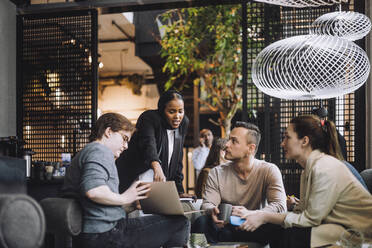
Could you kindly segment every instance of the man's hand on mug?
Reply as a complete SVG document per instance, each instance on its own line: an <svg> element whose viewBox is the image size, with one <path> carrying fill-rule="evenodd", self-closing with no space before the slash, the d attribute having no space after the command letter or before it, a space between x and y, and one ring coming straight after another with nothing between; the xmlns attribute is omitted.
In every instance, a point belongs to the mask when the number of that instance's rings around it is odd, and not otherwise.
<svg viewBox="0 0 372 248"><path fill-rule="evenodd" d="M244 206L233 206L232 209L232 215L240 217L243 217L251 212L254 212L251 210L246 209Z"/></svg>
<svg viewBox="0 0 372 248"><path fill-rule="evenodd" d="M222 228L224 227L224 222L223 220L219 220L218 218L218 214L220 213L219 209L216 207L215 207L210 211L211 217L213 221L216 225L217 227Z"/></svg>

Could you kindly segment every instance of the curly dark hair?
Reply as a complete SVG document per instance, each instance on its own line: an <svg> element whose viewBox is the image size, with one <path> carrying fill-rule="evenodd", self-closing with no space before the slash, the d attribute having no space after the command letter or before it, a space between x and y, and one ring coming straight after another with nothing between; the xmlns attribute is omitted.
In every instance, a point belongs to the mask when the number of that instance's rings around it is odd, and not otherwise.
<svg viewBox="0 0 372 248"><path fill-rule="evenodd" d="M184 101L183 96L178 91L174 90L169 90L165 92L160 96L158 103L158 111L162 114L163 114L167 103L173 100L174 99L178 99Z"/></svg>

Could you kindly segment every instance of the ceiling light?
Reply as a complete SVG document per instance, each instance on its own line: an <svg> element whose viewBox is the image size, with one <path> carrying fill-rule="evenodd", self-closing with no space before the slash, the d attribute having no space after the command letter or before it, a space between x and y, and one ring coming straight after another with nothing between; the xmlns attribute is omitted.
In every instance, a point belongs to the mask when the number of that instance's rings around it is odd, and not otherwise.
<svg viewBox="0 0 372 248"><path fill-rule="evenodd" d="M362 38L366 36L370 32L371 28L371 22L369 18L363 14L355 12L338 11L336 12L328 13L321 16L314 21L310 30L310 34L329 35L335 36L349 40L354 41Z"/></svg>
<svg viewBox="0 0 372 248"><path fill-rule="evenodd" d="M252 78L255 85L263 92L271 96L284 99L302 100L323 99L336 97L353 92L364 84L368 77L370 69L369 61L366 52L354 43L345 39L327 35L303 35L289 38L278 41L268 46L259 53L252 66Z"/></svg>
<svg viewBox="0 0 372 248"><path fill-rule="evenodd" d="M271 4L284 6L289 7L314 7L328 5L339 4L343 2L347 4L348 0L255 0L258 2L262 2Z"/></svg>

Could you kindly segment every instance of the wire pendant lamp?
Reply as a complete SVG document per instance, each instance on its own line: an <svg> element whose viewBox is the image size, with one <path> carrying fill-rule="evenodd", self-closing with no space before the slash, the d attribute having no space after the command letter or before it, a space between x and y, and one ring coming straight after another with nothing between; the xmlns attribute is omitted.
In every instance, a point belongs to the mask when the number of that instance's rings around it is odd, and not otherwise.
<svg viewBox="0 0 372 248"><path fill-rule="evenodd" d="M337 4L344 3L348 2L348 0L254 0L258 2L263 2L265 3L279 5L289 7L297 7L301 8L302 7L316 7L320 6Z"/></svg>
<svg viewBox="0 0 372 248"><path fill-rule="evenodd" d="M338 37L353 41L360 39L367 35L371 29L371 22L369 18L365 15L360 13L354 12L338 11L340 12L333 12L325 14L321 16L314 21L310 30L310 34L327 35L337 36Z"/></svg>
<svg viewBox="0 0 372 248"><path fill-rule="evenodd" d="M286 99L301 100L322 99L340 96L354 91L363 85L367 79L370 71L370 66L368 58L365 52L353 42L332 36L326 35L303 35L289 38L278 41L270 45L261 51L256 58L253 64L252 71L252 78L255 85L263 92L271 96Z"/></svg>

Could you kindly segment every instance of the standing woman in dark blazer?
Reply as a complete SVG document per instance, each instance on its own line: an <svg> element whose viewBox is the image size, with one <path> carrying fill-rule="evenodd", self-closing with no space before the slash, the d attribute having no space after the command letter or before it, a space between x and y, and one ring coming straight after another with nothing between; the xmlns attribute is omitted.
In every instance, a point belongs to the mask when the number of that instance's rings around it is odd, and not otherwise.
<svg viewBox="0 0 372 248"><path fill-rule="evenodd" d="M181 196L185 196L182 183L183 179L183 175L182 171L183 147L189 121L184 112L184 103L182 95L176 91L171 90L162 94L158 102L158 110L148 110L142 113L139 118L136 125L136 130L130 142L127 150L121 154L120 158L116 162L118 169L120 181L120 191L123 191L129 187L133 181L137 179L139 175L151 169L153 170L153 181L175 181L178 191Z"/></svg>

